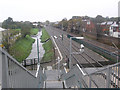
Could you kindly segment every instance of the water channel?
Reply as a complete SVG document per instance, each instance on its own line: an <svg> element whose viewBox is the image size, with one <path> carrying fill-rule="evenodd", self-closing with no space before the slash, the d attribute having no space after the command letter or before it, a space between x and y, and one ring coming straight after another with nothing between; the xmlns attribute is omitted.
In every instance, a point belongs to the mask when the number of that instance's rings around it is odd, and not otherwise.
<svg viewBox="0 0 120 90"><path fill-rule="evenodd" d="M38 58L37 44L37 40L38 38L39 51L39 59L41 60L45 52L44 48L42 47L43 43L41 43L41 38L40 40L42 33L42 31L39 31L37 35L32 36L33 39L35 39L35 41L32 46L32 49L30 55L25 59L28 60L26 59L31 59ZM34 75L36 71L37 70L32 70L31 67L32 66L27 66L26 68L30 70ZM37 65L34 65L35 68Z"/></svg>
<svg viewBox="0 0 120 90"><path fill-rule="evenodd" d="M40 60L41 60L45 52L44 48L42 47L43 43L41 43L41 39L40 38L42 34L42 31L39 31L37 35L31 37L34 39L35 39L35 41L32 46L32 49L30 55L25 59L29 59L38 58L37 44L37 40L38 38L39 48L39 56Z"/></svg>

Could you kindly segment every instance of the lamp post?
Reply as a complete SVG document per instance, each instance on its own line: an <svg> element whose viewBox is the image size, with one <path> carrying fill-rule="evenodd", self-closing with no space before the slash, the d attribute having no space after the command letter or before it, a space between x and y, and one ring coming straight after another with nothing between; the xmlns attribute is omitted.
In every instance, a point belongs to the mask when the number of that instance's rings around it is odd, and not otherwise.
<svg viewBox="0 0 120 90"><path fill-rule="evenodd" d="M70 37L70 58L69 67L71 70L71 66L72 56L73 53L72 52L72 40L73 38L80 39L84 39L84 37ZM74 52L74 55L76 53L77 54L79 52Z"/></svg>

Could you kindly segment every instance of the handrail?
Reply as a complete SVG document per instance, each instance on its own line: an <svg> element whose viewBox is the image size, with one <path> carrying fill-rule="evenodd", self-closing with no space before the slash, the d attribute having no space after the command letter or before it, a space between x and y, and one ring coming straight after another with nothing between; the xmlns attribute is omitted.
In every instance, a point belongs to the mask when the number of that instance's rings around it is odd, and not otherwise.
<svg viewBox="0 0 120 90"><path fill-rule="evenodd" d="M76 86L82 88L80 87L84 88L82 87L87 88L109 88L113 87L118 88L120 87L120 71L119 73L120 69L120 63L117 63L117 64L106 66L108 67L103 67L101 68L97 71L89 73L85 73L88 71L84 72L82 69L82 67L81 69L77 63L74 67L73 65L73 67L70 71L66 73L65 71L65 67L64 66L64 70L62 70L61 77L62 80L66 82L65 83L67 86L68 87Z"/></svg>
<svg viewBox="0 0 120 90"><path fill-rule="evenodd" d="M100 69L100 70L90 73L88 74L91 75L95 73L101 72L109 68L110 68L114 67L118 65L120 66L120 62L112 65L105 66L105 67ZM87 73L86 75L88 75Z"/></svg>
<svg viewBox="0 0 120 90"><path fill-rule="evenodd" d="M33 74L20 64L18 63L20 62L18 62L11 56L3 49L0 47L0 51L6 55L14 62L24 70L26 71L34 77L35 77Z"/></svg>
<svg viewBox="0 0 120 90"><path fill-rule="evenodd" d="M37 70L36 75L33 74L24 67L11 56L4 50L1 47L0 50L0 54L2 54L2 70L3 68L2 73L2 88L42 88L44 84L44 82L46 78L45 79L45 74L42 70L39 64L37 66Z"/></svg>
<svg viewBox="0 0 120 90"><path fill-rule="evenodd" d="M64 82L65 79L65 83L67 87L70 87L75 86L80 87L84 86L86 89L88 87L84 80L82 79L84 78L82 78L85 73L81 70L83 69L80 69L79 65L77 63L76 65L72 67L72 69L68 72L66 74L65 69L65 67L62 74L61 73L61 77Z"/></svg>

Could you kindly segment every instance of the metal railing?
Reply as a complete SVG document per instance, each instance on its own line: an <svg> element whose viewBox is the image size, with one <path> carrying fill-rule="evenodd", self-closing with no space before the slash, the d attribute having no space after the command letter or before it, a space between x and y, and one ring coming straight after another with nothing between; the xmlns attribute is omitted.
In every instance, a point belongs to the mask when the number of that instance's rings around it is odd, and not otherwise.
<svg viewBox="0 0 120 90"><path fill-rule="evenodd" d="M20 64L11 56L5 51L1 48L0 49L0 53L2 56L2 88L43 88L44 86L44 81L46 80L46 76L44 72L44 69L43 71L38 63L37 68L36 75L34 75L24 67Z"/></svg>
<svg viewBox="0 0 120 90"><path fill-rule="evenodd" d="M118 63L116 64L107 66L107 67L98 68L96 72L95 68L87 68L88 70L81 68L80 67L77 63L68 73L67 73L64 67L64 70L62 70L61 77L62 80L64 81L67 88L71 87L86 88L120 88L120 63Z"/></svg>

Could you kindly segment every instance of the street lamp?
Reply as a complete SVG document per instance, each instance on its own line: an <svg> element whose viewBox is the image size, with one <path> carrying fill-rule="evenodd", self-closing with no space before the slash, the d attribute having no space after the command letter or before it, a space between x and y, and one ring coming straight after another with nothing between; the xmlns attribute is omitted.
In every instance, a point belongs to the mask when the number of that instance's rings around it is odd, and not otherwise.
<svg viewBox="0 0 120 90"><path fill-rule="evenodd" d="M72 52L72 40L73 38L78 39L84 39L84 37L70 37L70 58L69 67L71 70L71 64L72 58L72 54L80 54L81 53L81 49L80 52Z"/></svg>

